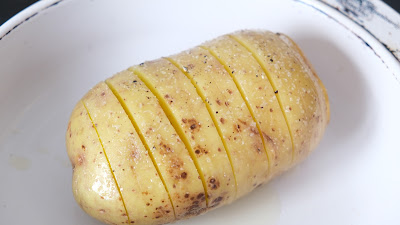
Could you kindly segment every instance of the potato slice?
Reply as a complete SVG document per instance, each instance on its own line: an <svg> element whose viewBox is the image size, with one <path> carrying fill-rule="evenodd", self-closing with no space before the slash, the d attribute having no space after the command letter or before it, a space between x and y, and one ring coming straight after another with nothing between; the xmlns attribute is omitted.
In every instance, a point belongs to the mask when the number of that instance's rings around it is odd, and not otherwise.
<svg viewBox="0 0 400 225"><path fill-rule="evenodd" d="M116 184L98 136L91 120L83 104L80 100L76 106L71 115L66 135L66 145L69 150L68 153L73 169L73 175L72 186L74 197L83 210L95 218L110 224L123 224L129 222L124 205L121 199L118 186Z"/></svg>
<svg viewBox="0 0 400 225"><path fill-rule="evenodd" d="M320 131L319 136L322 136L329 122L330 118L330 107L328 95L327 91L324 85L318 76L313 66L305 56L303 52L295 42L291 38L284 34L278 33L279 38L286 43L293 54L299 61L301 63L306 66L303 68L307 70L308 74L312 74L314 76L310 76L317 88L319 100L321 105L326 106L322 108L323 112L321 116L323 121L326 121L326 123L322 123L319 127L320 127ZM315 141L311 148L314 149L318 143L318 141Z"/></svg>
<svg viewBox="0 0 400 225"><path fill-rule="evenodd" d="M204 103L198 95L195 89L188 78L178 69L172 64L165 59L161 59L144 63L130 68L151 90L156 96L181 139L189 151L201 177L206 193L207 206L213 208L232 201L235 196L235 181L230 163L223 145L211 118Z"/></svg>
<svg viewBox="0 0 400 225"><path fill-rule="evenodd" d="M158 224L170 222L175 220L173 209L166 190L147 152L127 115L116 97L104 82L101 82L88 92L83 99L83 101L96 127L105 152L108 158L118 184L130 219L130 223L149 224Z"/></svg>
<svg viewBox="0 0 400 225"><path fill-rule="evenodd" d="M194 83L202 98L206 103L209 112L226 147L227 152L230 157L237 183L237 198L241 197L265 181L268 174L268 158L255 122L234 82L229 74L216 58L213 57L207 50L198 47L170 57L183 71Z"/></svg>
<svg viewBox="0 0 400 225"><path fill-rule="evenodd" d="M295 163L303 160L310 152L319 140L320 129L321 123L327 123L324 119L323 112L324 107L319 100L318 93L320 94L319 87L312 78L313 75L308 73L303 64L299 62L288 47L276 34L269 32L242 31L233 34L232 37L252 52L255 57L267 75L275 92L286 119L292 136L294 147L294 159Z"/></svg>
<svg viewBox="0 0 400 225"><path fill-rule="evenodd" d="M252 115L257 122L257 131L262 134L269 158L271 170L271 175L285 171L291 166L293 154L292 144L289 130L273 89L268 79L263 70L251 53L236 41L228 36L224 36L203 44L213 55L221 61L227 71L229 71L243 96Z"/></svg>
<svg viewBox="0 0 400 225"><path fill-rule="evenodd" d="M132 121L134 121L144 141L148 147L160 174L166 186L172 201L177 219L187 218L200 212L206 210L205 192L198 172L190 156L188 151L171 124L157 99L141 80L134 74L131 71L125 70L108 79L106 82L117 97L123 99L125 106L128 110Z"/></svg>

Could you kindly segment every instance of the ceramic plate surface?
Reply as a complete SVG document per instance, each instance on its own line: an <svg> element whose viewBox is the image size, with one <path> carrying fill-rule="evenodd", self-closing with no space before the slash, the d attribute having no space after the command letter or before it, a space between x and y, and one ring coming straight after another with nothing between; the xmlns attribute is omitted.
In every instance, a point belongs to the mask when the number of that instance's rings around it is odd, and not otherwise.
<svg viewBox="0 0 400 225"><path fill-rule="evenodd" d="M39 1L0 27L0 224L25 224L92 225L100 223L85 214L74 201L71 189L71 179L72 169L67 156L64 137L70 113L78 100L96 83L132 65L176 53L223 34L241 29L265 29L288 34L300 45L314 66L328 90L331 104L331 122L320 145L307 160L292 170L232 204L192 219L175 223L188 225L215 224L289 225L296 224L331 225L344 224L398 224L400 220L400 162L399 131L400 121L400 65L398 60L370 33L335 9L317 1L270 0L226 1L203 0L199 1L190 1L66 0L62 1Z"/></svg>

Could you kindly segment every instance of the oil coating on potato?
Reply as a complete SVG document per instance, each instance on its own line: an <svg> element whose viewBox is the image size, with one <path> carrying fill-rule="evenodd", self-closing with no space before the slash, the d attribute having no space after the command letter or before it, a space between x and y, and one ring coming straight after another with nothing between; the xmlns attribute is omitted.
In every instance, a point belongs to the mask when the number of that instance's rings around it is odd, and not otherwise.
<svg viewBox="0 0 400 225"><path fill-rule="evenodd" d="M175 213L177 218L183 218L187 217L191 214L196 214L197 211L202 211L206 209L205 195L199 174L190 156L188 151L171 124L159 103L157 99L140 79L130 71L124 71L106 81L112 87L113 91L118 97L123 99L124 104L137 127L141 134L146 145L156 164L163 181L166 186L173 204Z"/></svg>
<svg viewBox="0 0 400 225"><path fill-rule="evenodd" d="M252 191L256 187L268 181L302 161L315 149L322 137L329 120L329 105L327 92L311 65L295 42L287 36L266 31L253 31L248 30L228 34L181 53L131 67L98 84L85 95L72 112L66 136L67 151L73 166L73 193L78 204L90 215L108 224L161 224L191 217L230 203Z"/></svg>

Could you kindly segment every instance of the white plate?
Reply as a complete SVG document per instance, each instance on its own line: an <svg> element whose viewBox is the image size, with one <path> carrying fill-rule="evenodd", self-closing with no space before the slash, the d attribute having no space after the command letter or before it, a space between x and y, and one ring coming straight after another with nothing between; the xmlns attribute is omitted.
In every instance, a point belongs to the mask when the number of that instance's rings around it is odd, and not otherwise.
<svg viewBox="0 0 400 225"><path fill-rule="evenodd" d="M320 2L284 0L215 1L211 0L193 1L174 0L170 1L88 0L67 0L63 1L41 1L24 11L0 28L0 161L0 224L66 224L100 224L85 214L74 201L71 190L71 166L66 154L64 137L70 112L75 104L87 90L101 80L131 65L175 53L222 34L245 28L260 28L287 33L299 43L313 64L328 89L331 103L331 121L321 145L304 163L231 205L221 208L199 217L177 223L182 224L278 224L282 225L303 224L363 224L398 224L400 220L400 153L398 129L400 122L400 64L390 52L367 32L342 14Z"/></svg>

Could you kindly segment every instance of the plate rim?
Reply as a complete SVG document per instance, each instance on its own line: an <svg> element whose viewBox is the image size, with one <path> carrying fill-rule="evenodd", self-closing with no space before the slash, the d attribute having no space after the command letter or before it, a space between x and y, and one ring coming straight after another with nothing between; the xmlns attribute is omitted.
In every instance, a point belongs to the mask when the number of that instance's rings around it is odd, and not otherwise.
<svg viewBox="0 0 400 225"><path fill-rule="evenodd" d="M47 9L57 5L64 0L49 0L47 1L38 1L27 7L21 11L16 14L0 26L0 41L1 41L11 33L11 32L19 27L24 23L28 21L32 18L36 16L41 12Z"/></svg>
<svg viewBox="0 0 400 225"><path fill-rule="evenodd" d="M313 8L320 13L324 14L344 28L350 31L355 36L363 42L367 47L371 49L376 56L381 59L382 63L389 69L396 80L400 85L400 56L400 14L381 0L373 0L361 1L359 6L361 7L365 2L380 10L385 10L390 13L386 15L389 19L389 21L376 21L375 18L380 16L378 10L372 12L372 18L365 23L356 16L352 15L352 11L349 12L346 7L348 3L346 1L338 0L286 0L304 5ZM18 13L0 26L0 44L15 30L32 18L40 14L44 11L55 6L56 6L65 1L66 0L49 0L45 1L38 1L29 6ZM387 34L374 29L379 23L391 23L395 25L395 35L391 36ZM384 53L388 60L384 60L377 52ZM394 41L389 43L387 40Z"/></svg>
<svg viewBox="0 0 400 225"><path fill-rule="evenodd" d="M388 34L379 32L374 27L379 23L383 23L376 20L376 18L380 16L378 10L383 10L390 13L384 16L389 20L385 21L387 24L392 23L395 27L395 32L400 33L400 22L400 14L387 4L381 0L361 1L360 6L365 3L372 6L377 10L372 12L369 16L371 17L366 22L359 18L359 16L354 16L354 12L348 8L350 4L345 1L335 0L292 0L290 1L299 2L314 7L319 4L321 4L327 7L326 9L333 9L344 16L353 23L367 32L371 36L383 45L396 59L400 64L400 39L396 41L398 37L395 35L390 38ZM12 17L0 26L0 41L1 41L21 25L45 10L54 6L55 6L64 1L65 0L49 0L47 1L38 1L24 9ZM318 6L315 8L322 13L326 12ZM390 43L386 40L395 40Z"/></svg>

